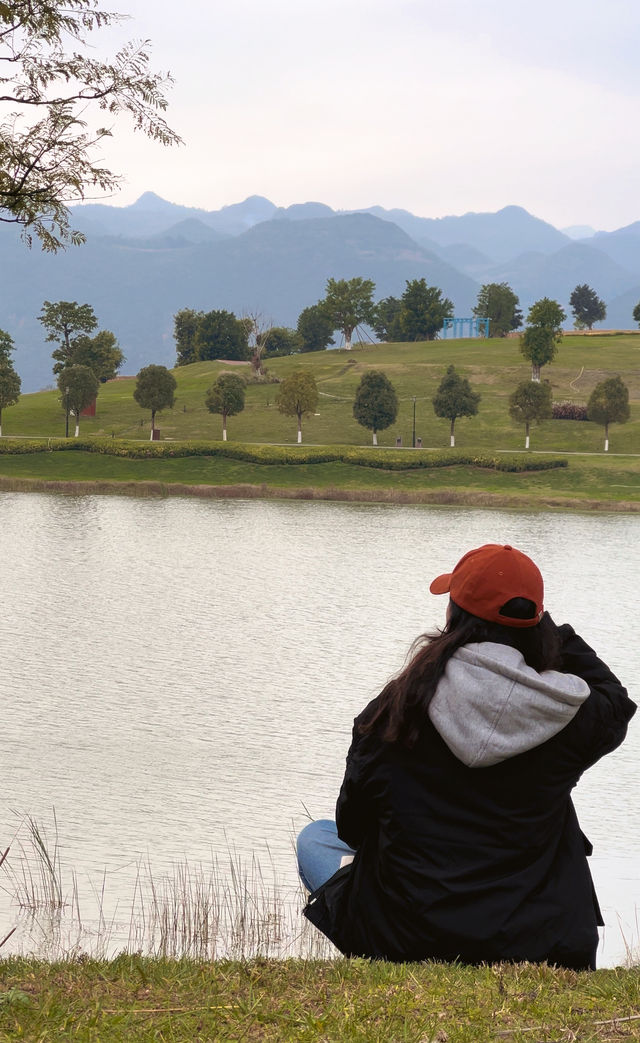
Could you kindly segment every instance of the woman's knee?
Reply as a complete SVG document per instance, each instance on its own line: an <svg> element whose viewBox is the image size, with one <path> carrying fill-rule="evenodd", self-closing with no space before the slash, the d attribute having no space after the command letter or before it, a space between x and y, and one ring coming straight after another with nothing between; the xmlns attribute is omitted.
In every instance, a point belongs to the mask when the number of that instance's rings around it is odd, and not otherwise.
<svg viewBox="0 0 640 1043"><path fill-rule="evenodd" d="M337 835L336 826L334 820L321 820L310 821L301 831L298 836L296 845L297 849L298 858L303 857L307 851L326 841L328 837Z"/></svg>

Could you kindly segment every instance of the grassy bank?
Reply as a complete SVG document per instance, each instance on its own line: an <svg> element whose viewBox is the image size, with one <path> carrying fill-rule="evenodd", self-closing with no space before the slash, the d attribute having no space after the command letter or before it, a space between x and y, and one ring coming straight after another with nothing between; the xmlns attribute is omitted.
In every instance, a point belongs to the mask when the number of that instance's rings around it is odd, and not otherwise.
<svg viewBox="0 0 640 1043"><path fill-rule="evenodd" d="M604 970L590 974L553 970L543 966L521 965L478 968L433 964L392 965L359 961L265 961L207 963L148 959L126 954L110 962L80 961L50 964L12 958L0 964L0 1040L106 1042L117 1041L265 1041L315 1043L462 1043L466 1041L580 1041L584 1043L640 1039L640 970Z"/></svg>
<svg viewBox="0 0 640 1043"><path fill-rule="evenodd" d="M154 496L174 495L309 498L382 502L476 504L480 506L581 509L640 510L640 456L570 456L566 467L516 473L463 464L427 469L391 470L338 461L292 464L264 464L221 457L198 457L139 460L81 452L41 452L22 455L0 455L0 488L7 490L112 493Z"/></svg>

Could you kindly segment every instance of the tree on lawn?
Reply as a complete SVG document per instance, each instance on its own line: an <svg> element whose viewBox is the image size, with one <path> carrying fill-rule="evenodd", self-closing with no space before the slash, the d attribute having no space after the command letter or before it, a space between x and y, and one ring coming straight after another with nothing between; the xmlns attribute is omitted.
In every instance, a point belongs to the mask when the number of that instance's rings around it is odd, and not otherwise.
<svg viewBox="0 0 640 1043"><path fill-rule="evenodd" d="M633 318L636 323L640 324L640 302L637 303L633 310Z"/></svg>
<svg viewBox="0 0 640 1043"><path fill-rule="evenodd" d="M101 330L93 337L82 335L78 336L73 345L70 364L87 366L93 370L100 383L104 383L115 378L119 369L125 360L125 356L119 346L115 336L110 330Z"/></svg>
<svg viewBox="0 0 640 1043"><path fill-rule="evenodd" d="M136 384L133 396L138 405L142 408L151 411L151 427L150 440L154 439L156 414L167 408L172 408L175 401L176 378L165 366L152 364L141 369L137 375Z"/></svg>
<svg viewBox="0 0 640 1043"><path fill-rule="evenodd" d="M20 397L21 381L19 376L14 369L10 361L0 357L0 438L2 435L2 410L17 403Z"/></svg>
<svg viewBox="0 0 640 1043"><path fill-rule="evenodd" d="M224 360L246 361L249 357L248 337L249 333L247 321L240 320L232 313L225 310L214 310L201 315L195 338L195 361Z"/></svg>
<svg viewBox="0 0 640 1043"><path fill-rule="evenodd" d="M322 303L317 303L306 308L300 313L297 323L297 331L301 338L301 352L307 352L320 351L335 343L332 335L335 328Z"/></svg>
<svg viewBox="0 0 640 1043"><path fill-rule="evenodd" d="M532 363L532 381L540 382L540 367L551 362L556 355L559 342L562 338L562 324L566 319L566 314L557 302L548 298L542 298L530 308L527 318L528 325L520 339L520 349L523 355Z"/></svg>
<svg viewBox="0 0 640 1043"><path fill-rule="evenodd" d="M174 316L174 337L177 355L176 366L188 365L196 361L196 336L202 316L202 312L187 308L178 311Z"/></svg>
<svg viewBox="0 0 640 1043"><path fill-rule="evenodd" d="M327 279L325 299L320 304L325 310L334 330L340 330L344 337L346 350L352 350L351 336L359 326L370 322L373 314L373 294L376 286L373 281L356 277L350 280L336 280L332 278Z"/></svg>
<svg viewBox="0 0 640 1043"><path fill-rule="evenodd" d="M312 374L297 369L280 384L275 400L278 410L285 415L297 417L298 423L297 443L302 443L302 418L315 412L318 402L318 392L315 380Z"/></svg>
<svg viewBox="0 0 640 1043"><path fill-rule="evenodd" d="M569 301L574 317L574 326L579 329L587 328L591 330L594 322L603 321L606 316L606 306L604 300L600 299L592 288L586 284L580 284L575 287L570 296Z"/></svg>
<svg viewBox="0 0 640 1043"><path fill-rule="evenodd" d="M473 316L489 319L489 336L494 337L505 337L509 332L522 326L522 313L519 307L519 299L507 282L483 284L478 294L476 305L473 309Z"/></svg>
<svg viewBox="0 0 640 1043"><path fill-rule="evenodd" d="M469 381L458 374L452 364L447 369L445 374L432 401L435 414L439 417L450 419L450 446L455 447L455 420L459 417L470 417L477 414L481 395L472 391Z"/></svg>
<svg viewBox="0 0 640 1043"><path fill-rule="evenodd" d="M289 355L298 353L301 349L302 343L302 337L296 329L274 326L261 336L263 351L263 357L268 358L274 355Z"/></svg>
<svg viewBox="0 0 640 1043"><path fill-rule="evenodd" d="M45 3L19 0L0 4L0 100L5 110L0 125L0 221L19 224L29 246L34 235L45 250L55 251L69 243L83 243L85 236L70 227L71 205L84 199L88 191L114 192L121 178L99 163L98 152L112 131L98 122L99 118L115 121L123 114L131 120L133 128L166 146L181 141L160 115L168 107L164 93L172 77L150 72L148 42L128 42L111 58L99 57L105 45L98 39L88 41L89 35L103 30L107 43L111 27L116 27L126 16L99 9L97 0L76 0L71 4L56 0Z"/></svg>
<svg viewBox="0 0 640 1043"><path fill-rule="evenodd" d="M245 381L236 374L222 372L207 390L205 400L208 412L221 415L223 423L223 440L227 441L227 417L236 415L244 410L245 402Z"/></svg>
<svg viewBox="0 0 640 1043"><path fill-rule="evenodd" d="M604 451L607 452L609 447L609 425L614 422L621 423L627 422L630 417L629 392L627 387L620 377L616 376L605 380L597 384L590 396L587 406L587 415L588 419L604 426L605 432L605 438Z"/></svg>
<svg viewBox="0 0 640 1043"><path fill-rule="evenodd" d="M452 301L442 295L442 290L427 285L425 278L407 281L405 290L401 298L401 307L399 321L403 341L415 341L433 340L442 328L445 319L453 314L454 308Z"/></svg>
<svg viewBox="0 0 640 1043"><path fill-rule="evenodd" d="M246 334L247 340L247 353L250 360L254 376L258 379L264 378L266 372L263 363L263 359L266 354L267 338L273 326L272 318L268 318L258 309L253 309L245 312L239 321Z"/></svg>
<svg viewBox="0 0 640 1043"><path fill-rule="evenodd" d="M0 329L0 364L12 364L12 360L11 357L15 347L13 339L8 332Z"/></svg>
<svg viewBox="0 0 640 1043"><path fill-rule="evenodd" d="M38 319L47 332L46 342L57 343L58 347L51 353L55 363L53 370L54 374L59 374L64 368L73 364L73 353L78 336L88 336L97 328L98 321L91 305L65 301L52 302L45 301Z"/></svg>
<svg viewBox="0 0 640 1043"><path fill-rule="evenodd" d="M377 446L377 431L386 429L395 422L398 412L398 401L395 389L383 371L371 370L364 373L356 390L355 398L353 406L353 415L358 423L372 431L373 445Z"/></svg>
<svg viewBox="0 0 640 1043"><path fill-rule="evenodd" d="M400 341L404 339L404 334L401 324L402 301L398 298L391 296L381 300L374 306L374 310L370 324L379 340L386 342Z"/></svg>
<svg viewBox="0 0 640 1043"><path fill-rule="evenodd" d="M75 437L79 436L79 420L81 412L94 402L98 394L99 382L93 370L86 366L74 365L61 370L58 375L57 385L60 392L60 401L68 419L70 413L75 416Z"/></svg>
<svg viewBox="0 0 640 1043"><path fill-rule="evenodd" d="M534 421L539 422L552 417L552 396L550 383L546 382L538 383L526 380L518 385L509 398L509 412L512 419L517 423L525 423L525 450L530 449L530 424Z"/></svg>

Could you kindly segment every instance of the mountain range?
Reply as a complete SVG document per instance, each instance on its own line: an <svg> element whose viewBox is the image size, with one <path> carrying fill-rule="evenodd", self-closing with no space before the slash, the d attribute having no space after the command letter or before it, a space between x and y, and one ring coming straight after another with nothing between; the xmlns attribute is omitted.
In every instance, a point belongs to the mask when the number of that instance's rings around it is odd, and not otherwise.
<svg viewBox="0 0 640 1043"><path fill-rule="evenodd" d="M37 317L44 301L72 300L93 305L100 327L114 331L127 358L123 372L134 373L149 362L174 365L173 315L181 308L259 313L276 325L294 326L301 309L323 297L327 278L373 278L377 299L403 293L406 280L423 277L453 300L457 316L469 316L482 282L507 281L517 293L524 312L541 295L558 299L570 316L568 297L578 283L588 283L607 304L606 328L633 328L632 309L640 299L640 221L613 232L598 232L583 225L562 231L515 205L494 212L426 219L400 209L386 210L378 206L356 211L335 211L323 203L312 202L280 208L259 195L215 211L179 206L148 192L127 208L93 203L73 208L72 225L87 234L87 244L52 255L24 246L13 225L0 225L0 327L11 334L16 344L15 364L26 392L52 384L50 350Z"/></svg>

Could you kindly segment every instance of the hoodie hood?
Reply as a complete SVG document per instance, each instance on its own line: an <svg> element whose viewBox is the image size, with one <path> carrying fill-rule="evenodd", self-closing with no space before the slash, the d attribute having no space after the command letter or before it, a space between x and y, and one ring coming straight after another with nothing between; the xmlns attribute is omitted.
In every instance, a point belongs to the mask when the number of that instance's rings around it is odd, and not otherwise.
<svg viewBox="0 0 640 1043"><path fill-rule="evenodd" d="M526 664L522 655L516 648L492 642L465 645L456 651L449 661L427 711L432 723L453 754L468 767L487 767L537 747L560 732L572 719L590 692L588 684L577 676L556 671L537 672Z"/></svg>

